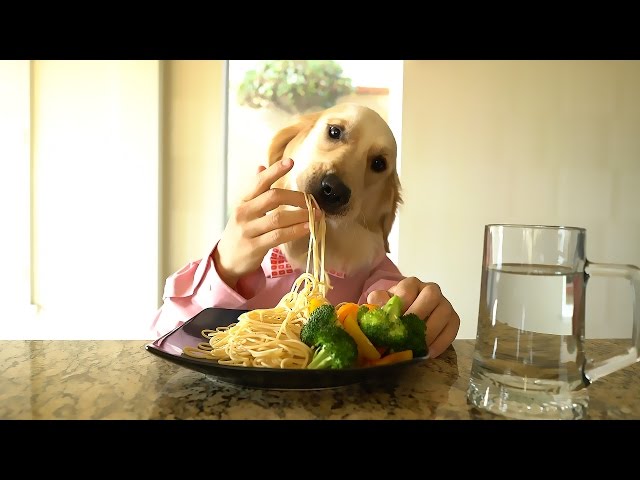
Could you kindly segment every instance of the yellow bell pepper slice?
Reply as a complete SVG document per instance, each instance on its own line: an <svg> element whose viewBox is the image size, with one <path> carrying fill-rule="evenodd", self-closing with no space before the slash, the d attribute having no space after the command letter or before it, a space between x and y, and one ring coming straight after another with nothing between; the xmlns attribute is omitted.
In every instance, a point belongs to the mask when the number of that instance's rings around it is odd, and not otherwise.
<svg viewBox="0 0 640 480"><path fill-rule="evenodd" d="M357 320L357 304L355 310L351 309L345 318L343 324L345 331L350 334L357 344L359 356L360 356L368 360L375 360L380 359L381 356L379 352L362 331L359 326Z"/></svg>
<svg viewBox="0 0 640 480"><path fill-rule="evenodd" d="M309 302L308 306L309 312L309 316L316 309L320 306L328 303L325 299L317 297L316 298L312 298Z"/></svg>

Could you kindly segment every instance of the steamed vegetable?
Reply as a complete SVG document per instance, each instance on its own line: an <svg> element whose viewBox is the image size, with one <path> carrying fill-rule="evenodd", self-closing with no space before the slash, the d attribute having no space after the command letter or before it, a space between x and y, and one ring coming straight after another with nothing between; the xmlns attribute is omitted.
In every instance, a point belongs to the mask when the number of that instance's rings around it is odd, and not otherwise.
<svg viewBox="0 0 640 480"><path fill-rule="evenodd" d="M359 356L367 360L376 360L380 358L380 353L362 331L357 320L357 310L352 310L346 317L343 323L345 331L355 340L357 347Z"/></svg>
<svg viewBox="0 0 640 480"><path fill-rule="evenodd" d="M357 313L359 306L355 303L345 303L338 308L337 313L338 321L343 325L347 315L353 312Z"/></svg>
<svg viewBox="0 0 640 480"><path fill-rule="evenodd" d="M402 306L401 299L397 296L393 296L389 300L383 307L363 312L359 320L359 324L363 332L371 341L375 346L386 346L396 351L403 350L402 345L406 340L407 336L407 330L400 319Z"/></svg>
<svg viewBox="0 0 640 480"><path fill-rule="evenodd" d="M402 315L402 300L395 294L383 307L365 311L361 308L358 313L358 322L362 331L376 347L387 347L393 352L400 352L410 349L414 357L425 356L428 350L425 333L426 333L426 323L414 314Z"/></svg>
<svg viewBox="0 0 640 480"><path fill-rule="evenodd" d="M308 306L309 312L309 314L312 314L315 309L324 304L325 304L329 303L323 298L318 297L311 299Z"/></svg>
<svg viewBox="0 0 640 480"><path fill-rule="evenodd" d="M413 352L413 356L418 357L427 356L428 350L426 339L426 323L415 314L411 313L403 316L401 320L408 332L406 341L402 343L401 348L410 350ZM396 351L400 351L397 348Z"/></svg>
<svg viewBox="0 0 640 480"><path fill-rule="evenodd" d="M300 338L302 342L311 347L315 346L319 332L324 328L333 327L339 327L335 310L333 306L329 304L325 304L317 307L310 316L309 318L302 328L300 334Z"/></svg>
<svg viewBox="0 0 640 480"><path fill-rule="evenodd" d="M323 328L317 336L316 344L314 345L316 349L313 357L307 368L312 369L338 369L349 368L355 366L358 356L358 352L356 344L352 337L345 331L339 327Z"/></svg>
<svg viewBox="0 0 640 480"><path fill-rule="evenodd" d="M392 353L370 363L371 366L375 366L388 365L399 362L404 361L411 360L413 357L413 353L410 349L398 352Z"/></svg>
<svg viewBox="0 0 640 480"><path fill-rule="evenodd" d="M358 358L358 348L353 338L340 325L337 318L335 308L329 304L324 304L315 309L301 330L300 337L302 342L314 349L314 355L307 368L312 369L336 369L349 368L355 366Z"/></svg>

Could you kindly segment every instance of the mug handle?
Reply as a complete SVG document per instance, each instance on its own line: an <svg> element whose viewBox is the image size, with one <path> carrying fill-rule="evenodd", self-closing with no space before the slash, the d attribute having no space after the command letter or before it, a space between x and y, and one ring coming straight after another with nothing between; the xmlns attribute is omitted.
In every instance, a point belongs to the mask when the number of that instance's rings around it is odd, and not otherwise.
<svg viewBox="0 0 640 480"><path fill-rule="evenodd" d="M585 267L585 272L590 276L599 276L620 277L628 279L632 285L633 319L632 346L628 348L628 353L615 356L602 360L596 362L588 361L584 373L586 377L591 383L603 377L621 369L629 366L640 360L640 268L632 265L593 263L587 261Z"/></svg>

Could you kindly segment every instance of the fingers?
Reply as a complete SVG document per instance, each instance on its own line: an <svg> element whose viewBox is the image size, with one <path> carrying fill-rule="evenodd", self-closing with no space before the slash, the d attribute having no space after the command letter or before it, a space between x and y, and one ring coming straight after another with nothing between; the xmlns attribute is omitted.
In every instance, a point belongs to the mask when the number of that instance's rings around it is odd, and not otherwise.
<svg viewBox="0 0 640 480"><path fill-rule="evenodd" d="M438 285L434 283L425 283L414 277L408 277L389 289L389 291L382 291L372 292L370 296L375 293L377 299L384 300L384 304L392 295L396 295L401 298L403 307L403 313L413 313L423 319L427 318L442 301L445 300ZM379 302L369 302L373 304Z"/></svg>
<svg viewBox="0 0 640 480"><path fill-rule="evenodd" d="M388 301L391 296L389 292L385 290L377 290L369 293L367 297L367 303L377 305L384 305Z"/></svg>
<svg viewBox="0 0 640 480"><path fill-rule="evenodd" d="M440 287L434 283L424 283L420 282L423 286L419 293L405 313L415 313L419 318L426 320L426 335L428 344L431 345L442 333L449 324L455 313L451 304L442 294ZM412 285L407 285L406 290L409 296L413 294ZM397 287L401 286L399 283Z"/></svg>
<svg viewBox="0 0 640 480"><path fill-rule="evenodd" d="M429 347L429 356L434 358L440 355L456 338L460 324L460 319L450 303L442 294L440 287L434 283L425 283L414 277L408 277L389 289L389 291L379 290L371 292L367 298L367 303L382 305L394 294L399 296L402 300L404 305L410 305L405 313L413 313L426 321L426 336Z"/></svg>
<svg viewBox="0 0 640 480"><path fill-rule="evenodd" d="M303 224L309 221L309 210L297 209L295 210L277 210L268 215L262 216L247 223L245 229L245 233L250 239L264 234L270 231L299 224Z"/></svg>
<svg viewBox="0 0 640 480"><path fill-rule="evenodd" d="M455 339L459 329L460 323L460 319L457 313L453 312L453 316L446 326L429 346L429 354L430 358L435 358L442 354Z"/></svg>
<svg viewBox="0 0 640 480"><path fill-rule="evenodd" d="M303 192L274 188L262 194L256 198L241 204L237 207L235 212L236 220L240 222L246 222L261 217L283 205L288 205L298 207L304 210L308 218L309 213L306 207L306 202ZM316 211L318 216L321 213Z"/></svg>
<svg viewBox="0 0 640 480"><path fill-rule="evenodd" d="M293 160L289 159L284 159L286 160L279 161L270 166L259 171L256 181L249 189L249 190L242 200L247 201L257 197L270 189L274 182L285 175L286 173L290 171L293 166Z"/></svg>
<svg viewBox="0 0 640 480"><path fill-rule="evenodd" d="M419 318L425 319L430 316L435 309L444 301L446 301L442 294L440 287L434 283L424 283L423 287L417 296L413 300L406 312L407 313L415 313Z"/></svg>
<svg viewBox="0 0 640 480"><path fill-rule="evenodd" d="M453 317L454 312L449 300L444 299L433 311L426 320L426 337L429 345L435 341L437 337L441 334Z"/></svg>
<svg viewBox="0 0 640 480"><path fill-rule="evenodd" d="M389 289L389 293L397 295L401 298L403 307L403 313L415 302L423 285L421 281L415 277L408 277ZM423 316L417 315L421 318L426 318Z"/></svg>
<svg viewBox="0 0 640 480"><path fill-rule="evenodd" d="M274 229L254 238L255 246L260 249L265 250L276 247L284 243L295 240L309 234L309 223L305 222L286 227Z"/></svg>

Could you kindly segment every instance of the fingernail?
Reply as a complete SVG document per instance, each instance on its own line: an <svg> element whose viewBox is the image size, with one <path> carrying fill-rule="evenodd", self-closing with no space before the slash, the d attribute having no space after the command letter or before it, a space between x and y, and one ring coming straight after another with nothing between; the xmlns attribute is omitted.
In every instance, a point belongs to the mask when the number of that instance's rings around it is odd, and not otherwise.
<svg viewBox="0 0 640 480"><path fill-rule="evenodd" d="M309 230L310 226L309 228L309 222L305 222L303 226L303 227L305 230Z"/></svg>
<svg viewBox="0 0 640 480"><path fill-rule="evenodd" d="M287 168L293 165L293 160L289 158L282 160L282 165Z"/></svg>

